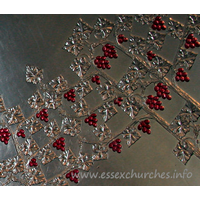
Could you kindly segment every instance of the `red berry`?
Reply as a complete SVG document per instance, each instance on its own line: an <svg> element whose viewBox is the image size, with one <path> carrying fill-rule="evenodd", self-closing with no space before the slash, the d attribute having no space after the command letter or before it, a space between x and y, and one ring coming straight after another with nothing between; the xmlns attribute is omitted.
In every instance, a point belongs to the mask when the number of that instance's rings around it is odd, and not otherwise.
<svg viewBox="0 0 200 200"><path fill-rule="evenodd" d="M99 62L99 60L97 59L96 60L95 58L94 63L96 66Z"/></svg>
<svg viewBox="0 0 200 200"><path fill-rule="evenodd" d="M170 94L170 91L169 90L165 90L164 93L166 94Z"/></svg>
<svg viewBox="0 0 200 200"><path fill-rule="evenodd" d="M179 81L181 79L179 78L181 77L177 76L175 77L176 81Z"/></svg>
<svg viewBox="0 0 200 200"><path fill-rule="evenodd" d="M57 147L57 143L55 141L53 144L53 147Z"/></svg>
<svg viewBox="0 0 200 200"><path fill-rule="evenodd" d="M64 98L68 98L68 93L65 93L64 96Z"/></svg>
<svg viewBox="0 0 200 200"><path fill-rule="evenodd" d="M57 150L61 149L61 145L57 145L56 148Z"/></svg>
<svg viewBox="0 0 200 200"><path fill-rule="evenodd" d="M169 101L170 99L171 101L172 97L171 95L167 95L166 97Z"/></svg>
<svg viewBox="0 0 200 200"><path fill-rule="evenodd" d="M49 121L48 118L44 118L44 121L47 122Z"/></svg>
<svg viewBox="0 0 200 200"><path fill-rule="evenodd" d="M62 146L60 149L62 150L60 151L65 151L65 147Z"/></svg>
<svg viewBox="0 0 200 200"><path fill-rule="evenodd" d="M184 77L184 80L187 82L191 81L190 80L190 78L188 77Z"/></svg>
<svg viewBox="0 0 200 200"><path fill-rule="evenodd" d="M31 159L32 162L36 162L36 159L34 158Z"/></svg>
<svg viewBox="0 0 200 200"><path fill-rule="evenodd" d="M24 133L22 133L21 136L23 138L25 138L26 137Z"/></svg>
<svg viewBox="0 0 200 200"><path fill-rule="evenodd" d="M40 119L41 120L43 121L45 118L44 116L41 116Z"/></svg>
<svg viewBox="0 0 200 200"><path fill-rule="evenodd" d="M194 34L189 34L187 38L188 38L192 39L194 36Z"/></svg>
<svg viewBox="0 0 200 200"><path fill-rule="evenodd" d="M107 49L106 46L103 46L102 49L104 51L108 50Z"/></svg>
<svg viewBox="0 0 200 200"><path fill-rule="evenodd" d="M117 139L115 140L117 143L121 143L121 139Z"/></svg>
<svg viewBox="0 0 200 200"><path fill-rule="evenodd" d="M121 149L118 149L117 147L117 153L121 153Z"/></svg>
<svg viewBox="0 0 200 200"><path fill-rule="evenodd" d="M147 134L151 134L151 130L149 128L146 132Z"/></svg>
<svg viewBox="0 0 200 200"><path fill-rule="evenodd" d="M37 167L39 165L37 163L33 163L33 165Z"/></svg>
<svg viewBox="0 0 200 200"><path fill-rule="evenodd" d="M152 99L153 97L153 95L149 95L148 98L148 99Z"/></svg>
<svg viewBox="0 0 200 200"><path fill-rule="evenodd" d="M157 105L161 105L163 103L161 101L157 101L156 103Z"/></svg>
<svg viewBox="0 0 200 200"><path fill-rule="evenodd" d="M93 126L96 127L97 127L97 123L93 122Z"/></svg>
<svg viewBox="0 0 200 200"><path fill-rule="evenodd" d="M127 36L126 38L125 36L123 39L123 42L127 42L128 40Z"/></svg>
<svg viewBox="0 0 200 200"><path fill-rule="evenodd" d="M166 22L162 20L163 21L159 21L159 24L162 25Z"/></svg>
<svg viewBox="0 0 200 200"><path fill-rule="evenodd" d="M143 127L142 130L144 133L148 130L147 129L146 127Z"/></svg>
<svg viewBox="0 0 200 200"><path fill-rule="evenodd" d="M178 72L184 72L184 69L182 68L178 68Z"/></svg>
<svg viewBox="0 0 200 200"><path fill-rule="evenodd" d="M115 152L117 150L117 146L113 146L112 150Z"/></svg>
<svg viewBox="0 0 200 200"><path fill-rule="evenodd" d="M95 74L95 79L98 80L100 79L100 76L96 75Z"/></svg>
<svg viewBox="0 0 200 200"><path fill-rule="evenodd" d="M93 81L91 82L96 82L96 78L94 77L93 76L91 80Z"/></svg>
<svg viewBox="0 0 200 200"><path fill-rule="evenodd" d="M164 99L166 98L166 94L164 92L162 95L163 100Z"/></svg>
<svg viewBox="0 0 200 200"><path fill-rule="evenodd" d="M146 104L150 104L151 102L150 98L149 100L148 98L146 101Z"/></svg>
<svg viewBox="0 0 200 200"><path fill-rule="evenodd" d="M154 104L150 104L149 107L151 109L155 108L154 107Z"/></svg>
<svg viewBox="0 0 200 200"><path fill-rule="evenodd" d="M150 120L149 121L148 119L143 121L147 124L151 123L150 122Z"/></svg>
<svg viewBox="0 0 200 200"><path fill-rule="evenodd" d="M113 148L113 143L110 143L109 146L109 148Z"/></svg>
<svg viewBox="0 0 200 200"><path fill-rule="evenodd" d="M66 178L70 178L71 174L72 173L67 173L66 176Z"/></svg>
<svg viewBox="0 0 200 200"><path fill-rule="evenodd" d="M196 41L195 44L196 47L199 47L200 46L200 42Z"/></svg>
<svg viewBox="0 0 200 200"><path fill-rule="evenodd" d="M157 110L159 109L159 105L155 105L154 107L156 111Z"/></svg>
<svg viewBox="0 0 200 200"><path fill-rule="evenodd" d="M183 72L182 75L182 76L186 77L187 76L187 72Z"/></svg>
<svg viewBox="0 0 200 200"><path fill-rule="evenodd" d="M33 165L32 161L31 163L30 161L29 166L32 167Z"/></svg>
<svg viewBox="0 0 200 200"><path fill-rule="evenodd" d="M91 121L89 121L89 125L92 126L93 124L93 122Z"/></svg>
<svg viewBox="0 0 200 200"><path fill-rule="evenodd" d="M118 106L121 106L122 104L123 103L119 101L118 104Z"/></svg>
<svg viewBox="0 0 200 200"><path fill-rule="evenodd" d="M148 60L151 61L152 61L153 58L150 56L148 56Z"/></svg>
<svg viewBox="0 0 200 200"><path fill-rule="evenodd" d="M114 102L114 104L118 104L119 100L118 102L118 99L115 99Z"/></svg>
<svg viewBox="0 0 200 200"><path fill-rule="evenodd" d="M70 92L73 93L75 92L75 89L70 89Z"/></svg>
<svg viewBox="0 0 200 200"><path fill-rule="evenodd" d="M155 20L159 20L160 21L162 19L161 16L157 16L155 19Z"/></svg>
<svg viewBox="0 0 200 200"><path fill-rule="evenodd" d="M185 79L185 77L183 76L181 76L180 79L183 83Z"/></svg>
<svg viewBox="0 0 200 200"><path fill-rule="evenodd" d="M20 137L21 136L21 132L17 132L17 136Z"/></svg>
<svg viewBox="0 0 200 200"><path fill-rule="evenodd" d="M26 132L22 129L20 129L19 132L23 133Z"/></svg>
<svg viewBox="0 0 200 200"><path fill-rule="evenodd" d="M195 48L195 44L194 43L190 43L190 47L193 48Z"/></svg>
<svg viewBox="0 0 200 200"><path fill-rule="evenodd" d="M161 29L164 30L167 28L166 25L161 25Z"/></svg>
<svg viewBox="0 0 200 200"><path fill-rule="evenodd" d="M192 39L187 38L186 41L186 43L190 44L192 40Z"/></svg>
<svg viewBox="0 0 200 200"><path fill-rule="evenodd" d="M100 80L96 80L96 84L100 85L98 84L100 84Z"/></svg>
<svg viewBox="0 0 200 200"><path fill-rule="evenodd" d="M146 124L146 128L149 129L152 127L148 124Z"/></svg>
<svg viewBox="0 0 200 200"><path fill-rule="evenodd" d="M71 98L71 102L75 102L75 98Z"/></svg>
<svg viewBox="0 0 200 200"><path fill-rule="evenodd" d="M158 87L162 87L163 86L163 82L162 84L161 82L157 84Z"/></svg>
<svg viewBox="0 0 200 200"><path fill-rule="evenodd" d="M65 140L65 139L66 138L62 137L58 139L62 142L66 141Z"/></svg>
<svg viewBox="0 0 200 200"><path fill-rule="evenodd" d="M138 126L138 130L142 130L142 125L140 123Z"/></svg>
<svg viewBox="0 0 200 200"><path fill-rule="evenodd" d="M119 44L123 43L123 39L119 38L118 41L118 43L121 43Z"/></svg>
<svg viewBox="0 0 200 200"><path fill-rule="evenodd" d="M78 180L75 176L74 181L76 183L78 183Z"/></svg>
<svg viewBox="0 0 200 200"><path fill-rule="evenodd" d="M162 27L160 26L162 25L157 25L157 30L160 31Z"/></svg>
<svg viewBox="0 0 200 200"><path fill-rule="evenodd" d="M121 144L117 144L117 148L121 149L122 147L122 145Z"/></svg>
<svg viewBox="0 0 200 200"><path fill-rule="evenodd" d="M157 25L155 24L154 24L151 26L153 30L156 30L157 29Z"/></svg>
<svg viewBox="0 0 200 200"><path fill-rule="evenodd" d="M190 44L189 43L185 43L185 47L187 50L190 46Z"/></svg>
<svg viewBox="0 0 200 200"><path fill-rule="evenodd" d="M144 126L145 128L146 124L143 120L140 124L141 124L143 128Z"/></svg>
<svg viewBox="0 0 200 200"><path fill-rule="evenodd" d="M159 24L159 20L154 20L153 24L159 25L157 24Z"/></svg>
<svg viewBox="0 0 200 200"><path fill-rule="evenodd" d="M8 144L8 140L4 140L4 144L8 145L6 144Z"/></svg>
<svg viewBox="0 0 200 200"><path fill-rule="evenodd" d="M158 99L159 101L159 97L156 96L152 98L157 101Z"/></svg>
<svg viewBox="0 0 200 200"><path fill-rule="evenodd" d="M43 112L46 113L49 111L46 109L42 109Z"/></svg>
<svg viewBox="0 0 200 200"><path fill-rule="evenodd" d="M160 110L164 110L164 106L160 105L159 108Z"/></svg>
<svg viewBox="0 0 200 200"><path fill-rule="evenodd" d="M168 90L168 86L167 85L163 85L162 88L166 90L167 88Z"/></svg>
<svg viewBox="0 0 200 200"><path fill-rule="evenodd" d="M163 96L162 95L162 94L159 90L157 93L158 98L159 97Z"/></svg>
<svg viewBox="0 0 200 200"><path fill-rule="evenodd" d="M40 113L37 113L36 116L38 119L40 117Z"/></svg>
<svg viewBox="0 0 200 200"><path fill-rule="evenodd" d="M98 122L98 119L97 118L93 118L93 122L96 122L94 123Z"/></svg>
<svg viewBox="0 0 200 200"><path fill-rule="evenodd" d="M70 181L74 181L74 179L71 175L70 177Z"/></svg>
<svg viewBox="0 0 200 200"><path fill-rule="evenodd" d="M149 51L148 50L147 55L150 55L150 57L153 53L153 51Z"/></svg>
<svg viewBox="0 0 200 200"><path fill-rule="evenodd" d="M118 37L119 38L124 38L124 35L123 34L119 34Z"/></svg>

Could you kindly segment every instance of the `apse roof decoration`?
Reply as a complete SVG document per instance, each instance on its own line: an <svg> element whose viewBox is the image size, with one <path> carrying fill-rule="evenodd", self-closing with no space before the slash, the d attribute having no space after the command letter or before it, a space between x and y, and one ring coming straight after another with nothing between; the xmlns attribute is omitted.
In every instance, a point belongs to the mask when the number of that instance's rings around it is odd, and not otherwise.
<svg viewBox="0 0 200 200"><path fill-rule="evenodd" d="M200 45L198 39L199 33L200 15L189 15L185 24L173 19L167 15L146 15L116 15L114 22L102 17L98 17L95 24L89 24L81 19L77 22L62 48L66 53L70 53L76 56L69 67L80 80L73 86L62 74L51 80L44 82L45 71L41 66L29 65L25 66L25 76L26 84L34 84L35 92L26 100L33 112L26 119L19 104L11 108L7 108L2 95L0 99L0 110L3 114L0 126L0 139L3 145L14 145L13 157L0 162L1 170L1 185L7 185L11 182L18 182L22 185L75 185L84 180L69 178L67 174L75 170L77 174L81 171L89 171L93 166L94 162L109 159L109 151L116 152L115 156L119 156L124 151L120 140L125 140L128 147L140 142L140 138L145 134L152 135L151 122L155 121L168 131L171 136L176 138L177 143L172 152L185 166L192 156L200 158L199 137L200 126L196 123L200 115L200 104L180 87L190 81L189 75L198 54L196 50ZM166 111L162 103L166 101L174 102L172 92L178 94L185 102L184 106L170 123L160 115ZM173 62L169 61L160 54L167 36L179 41L180 44ZM131 122L123 130L112 131L107 123L120 113L124 112ZM123 57L126 59L129 64L122 66L124 70L119 79L112 76L112 70L118 70L115 63ZM133 34L133 22L148 26L146 37ZM48 165L56 161L62 170L47 178ZM88 102L88 96L95 98L97 94L101 103L92 105ZM68 114L66 107L74 112L73 116ZM36 136L43 133L42 143ZM153 88L153 92L147 93L149 87ZM83 149L87 145L88 153ZM55 119L58 114L59 118ZM142 110L144 114L140 114Z"/></svg>

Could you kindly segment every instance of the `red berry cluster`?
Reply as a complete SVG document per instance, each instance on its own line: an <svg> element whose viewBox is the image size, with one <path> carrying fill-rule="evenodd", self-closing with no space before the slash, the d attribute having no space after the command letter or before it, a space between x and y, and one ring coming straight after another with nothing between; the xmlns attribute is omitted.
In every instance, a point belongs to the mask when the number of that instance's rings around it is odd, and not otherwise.
<svg viewBox="0 0 200 200"><path fill-rule="evenodd" d="M48 110L47 109L43 109L38 113L36 115L36 117L41 119L40 120L47 122L48 122Z"/></svg>
<svg viewBox="0 0 200 200"><path fill-rule="evenodd" d="M99 85L100 83L100 77L97 75L96 75L92 77L91 81L94 83L97 82L95 83Z"/></svg>
<svg viewBox="0 0 200 200"><path fill-rule="evenodd" d="M138 126L138 130L142 130L145 134L146 131L147 134L151 134L151 130L150 127L151 129L150 122L147 118L147 120L141 121L139 125Z"/></svg>
<svg viewBox="0 0 200 200"><path fill-rule="evenodd" d="M106 60L106 56L102 56L101 58L101 56L97 56L95 60L94 59L95 66L96 64L98 68L107 69L105 68L110 69L111 67L111 65L109 65L109 60Z"/></svg>
<svg viewBox="0 0 200 200"><path fill-rule="evenodd" d="M148 51L147 53L147 57L149 61L153 61L151 60L156 57L156 53L155 55L152 51Z"/></svg>
<svg viewBox="0 0 200 200"><path fill-rule="evenodd" d="M162 97L164 99L168 98L166 99L171 100L172 98L172 96L168 94L170 94L170 91L168 90L168 86L163 84L164 83L158 83L154 88L154 89L157 93L158 98L159 97Z"/></svg>
<svg viewBox="0 0 200 200"><path fill-rule="evenodd" d="M114 104L118 104L118 106L121 106L123 99L122 97L118 97L118 98L114 100Z"/></svg>
<svg viewBox="0 0 200 200"><path fill-rule="evenodd" d="M118 37L118 43L120 43L120 44L124 42L127 42L128 40L129 39L122 34L119 34Z"/></svg>
<svg viewBox="0 0 200 200"><path fill-rule="evenodd" d="M11 134L9 131L9 129L5 128L1 128L0 131L0 139L2 143L3 141L5 145L6 144L7 145L10 138Z"/></svg>
<svg viewBox="0 0 200 200"><path fill-rule="evenodd" d="M190 78L186 75L188 75L186 71L185 73L183 68L179 68L177 73L176 74L175 78L177 82L178 81L181 80L183 83L184 81L189 82L190 80Z"/></svg>
<svg viewBox="0 0 200 200"><path fill-rule="evenodd" d="M117 139L115 140L109 144L109 148L113 148L111 149L115 152L116 151L119 153L121 153L122 144L121 146L120 142L121 144L121 139Z"/></svg>
<svg viewBox="0 0 200 200"><path fill-rule="evenodd" d="M87 118L85 119L85 123L87 123L91 126L94 125L92 126L97 127L98 118L97 120L96 116L97 118L97 114L94 113L92 114Z"/></svg>
<svg viewBox="0 0 200 200"><path fill-rule="evenodd" d="M75 95L75 89L70 89L69 91L64 94L64 99L65 97L68 101L75 102L76 93Z"/></svg>
<svg viewBox="0 0 200 200"><path fill-rule="evenodd" d="M110 59L114 58L117 58L118 56L117 52L116 51L114 46L109 44L108 42L107 44L102 47L103 53L104 51L104 56L107 57L112 58Z"/></svg>
<svg viewBox="0 0 200 200"><path fill-rule="evenodd" d="M53 144L53 148L54 146L58 151L60 148L61 151L65 151L65 141L64 143L65 139L66 138L61 137L60 138L56 140Z"/></svg>
<svg viewBox="0 0 200 200"><path fill-rule="evenodd" d="M35 158L32 158L30 162L29 161L29 166L32 167L33 166L37 167L38 165Z"/></svg>
<svg viewBox="0 0 200 200"><path fill-rule="evenodd" d="M187 38L186 37L185 47L186 49L191 48L199 47L200 46L200 42L198 42L198 40L195 36L194 38L194 34L189 34Z"/></svg>
<svg viewBox="0 0 200 200"><path fill-rule="evenodd" d="M22 129L21 129L17 132L17 136L19 137L22 136L20 137L25 138L25 131Z"/></svg>
<svg viewBox="0 0 200 200"><path fill-rule="evenodd" d="M165 21L162 20L161 16L157 16L153 22L152 28L153 30L157 30L160 31L161 29L164 30L166 29Z"/></svg>
<svg viewBox="0 0 200 200"><path fill-rule="evenodd" d="M66 176L67 179L70 179L71 183L72 182L78 183L78 176L79 170L78 169L74 169L74 170L67 173Z"/></svg>
<svg viewBox="0 0 200 200"><path fill-rule="evenodd" d="M162 110L160 111L164 110L164 106L162 106L162 102L160 100L159 102L159 97L157 96L149 95L147 101L146 99L146 104L148 104L150 109L156 108L154 109L157 110Z"/></svg>

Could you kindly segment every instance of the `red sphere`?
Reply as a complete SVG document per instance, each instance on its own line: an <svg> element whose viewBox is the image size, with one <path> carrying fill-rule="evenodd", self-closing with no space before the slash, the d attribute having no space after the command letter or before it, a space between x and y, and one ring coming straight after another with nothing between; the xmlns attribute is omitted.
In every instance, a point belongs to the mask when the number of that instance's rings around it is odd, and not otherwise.
<svg viewBox="0 0 200 200"><path fill-rule="evenodd" d="M117 139L115 140L117 143L121 143L121 139Z"/></svg>
<svg viewBox="0 0 200 200"><path fill-rule="evenodd" d="M161 25L161 29L164 30L167 28L166 25Z"/></svg>
<svg viewBox="0 0 200 200"><path fill-rule="evenodd" d="M181 79L179 78L181 77L177 76L175 77L176 81L179 81Z"/></svg>
<svg viewBox="0 0 200 200"><path fill-rule="evenodd" d="M155 24L154 24L151 26L153 30L156 30L157 29L157 25Z"/></svg>
<svg viewBox="0 0 200 200"><path fill-rule="evenodd" d="M190 78L188 77L184 77L184 80L187 82L191 81L190 80Z"/></svg>
<svg viewBox="0 0 200 200"><path fill-rule="evenodd" d="M185 43L185 47L187 50L190 46L190 44L189 43Z"/></svg>

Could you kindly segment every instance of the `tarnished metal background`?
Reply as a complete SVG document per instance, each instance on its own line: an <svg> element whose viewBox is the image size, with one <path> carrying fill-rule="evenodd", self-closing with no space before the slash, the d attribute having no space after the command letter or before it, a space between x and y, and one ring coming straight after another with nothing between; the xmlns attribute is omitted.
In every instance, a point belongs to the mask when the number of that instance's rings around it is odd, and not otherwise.
<svg viewBox="0 0 200 200"><path fill-rule="evenodd" d="M199 29L200 17L195 15L161 15L167 27L166 31L161 31L155 45L155 37L151 40L150 36L152 21L158 15L0 15L0 92L2 100L1 127L8 127L12 135L8 144L0 143L0 180L2 185L200 185L198 137L199 132L198 128L199 106L200 99L199 90L199 48L189 49L184 48L185 40L188 34L193 33L200 42ZM129 94L124 90L117 89L117 85L127 72L135 57L139 56L141 60L149 65L146 56L146 50L152 50L163 59L170 63L169 72L160 78L156 81L166 83L170 89L172 100L163 100L164 111L153 111L145 106L146 96L154 93L154 85L152 76L147 80L151 83L147 88L145 81L143 86ZM70 107L74 104L63 98L62 92L76 86L76 103L80 103L82 98L77 92L80 86L86 92L84 99L88 107L85 116L93 111L97 112L98 124L97 128L105 123L100 110L103 103L111 101L121 94L125 99L129 96L137 94L141 95L141 105L145 108L140 110L137 116L131 116L118 106L112 105L116 112L106 123L111 132L111 137L102 142L93 133L94 128L87 125L84 121L85 117L81 116ZM106 172L129 172L133 170L137 173L158 172L182 173L185 171L193 173L191 178L148 178L112 179L90 178L80 179L78 184L71 182L65 178L65 173L77 167L82 172L86 171L98 173ZM141 138L129 147L128 139L124 138L124 134L115 137L121 133L136 119L140 121L140 116L149 117L151 126L151 135L139 131ZM111 66L110 70L97 69L93 62L96 56L102 55L101 47L109 41L116 46L119 58L110 60ZM105 144L106 149L114 137L122 139L122 152L119 154L108 148L105 154L108 159L95 161L92 156L96 155L93 144L100 145ZM65 137L66 148L74 153L76 160L68 165L63 164L59 157L63 153L53 148L52 143L59 137ZM43 128L34 132L30 127L30 117L35 117L36 111L49 106L49 123L41 122ZM67 82L67 88L62 91L56 91L58 107L54 107L47 95L55 92L49 83L61 75ZM64 129L61 121L66 117L72 119L80 120L80 130L76 136L64 134ZM80 62L81 55L87 59L89 68L83 76L79 76L69 67ZM174 74L178 68L183 66L190 78L190 82L175 82ZM26 66L35 66L41 70L41 78L37 73L36 85L27 71L36 69L27 69ZM52 120L56 120L60 132L53 131L54 136L48 136L46 131ZM96 90L97 85L91 82L91 76L97 73L101 75L103 86ZM30 98L37 92L40 93L44 101L42 104L31 102ZM125 34L129 41L122 44L117 43L116 38L117 34ZM106 86L111 93L108 99L103 100L99 91L104 92ZM28 163L33 156L37 159L38 164L37 168L31 168ZM26 138L17 137L16 134L19 128L25 128ZM82 82L89 81L88 95L86 86L77 85ZM190 129L179 138L179 133L186 127ZM193 54L188 56L187 52L180 55L181 48ZM186 106L187 114L178 116ZM136 37L145 39L144 46L141 39L137 44ZM77 39L82 34L78 41L73 44L73 39ZM178 126L175 121L177 116L179 121ZM109 24L102 25L102 20ZM134 123L136 130L138 123ZM173 153L180 150L179 154ZM77 128L72 126L73 131ZM138 104L133 102L133 106ZM112 86L114 91L112 95Z"/></svg>

